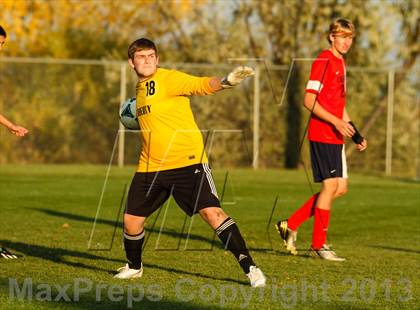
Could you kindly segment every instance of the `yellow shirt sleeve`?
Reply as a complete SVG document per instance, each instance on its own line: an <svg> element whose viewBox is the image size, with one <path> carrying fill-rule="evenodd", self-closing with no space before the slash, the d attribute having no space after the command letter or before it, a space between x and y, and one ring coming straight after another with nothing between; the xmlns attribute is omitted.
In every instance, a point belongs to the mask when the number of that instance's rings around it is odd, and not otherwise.
<svg viewBox="0 0 420 310"><path fill-rule="evenodd" d="M168 78L168 94L172 96L181 96L204 95L208 95L214 93L214 92L210 86L210 77L199 77L191 75L175 70L170 70Z"/></svg>

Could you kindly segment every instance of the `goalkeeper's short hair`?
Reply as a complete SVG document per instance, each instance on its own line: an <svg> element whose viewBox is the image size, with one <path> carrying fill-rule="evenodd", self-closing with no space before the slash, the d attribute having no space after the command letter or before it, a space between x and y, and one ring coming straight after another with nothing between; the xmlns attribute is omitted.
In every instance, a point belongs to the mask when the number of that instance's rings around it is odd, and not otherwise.
<svg viewBox="0 0 420 310"><path fill-rule="evenodd" d="M140 38L131 43L128 49L128 58L133 60L134 58L134 54L138 51L151 49L155 51L156 55L158 54L156 46L154 42L146 38Z"/></svg>

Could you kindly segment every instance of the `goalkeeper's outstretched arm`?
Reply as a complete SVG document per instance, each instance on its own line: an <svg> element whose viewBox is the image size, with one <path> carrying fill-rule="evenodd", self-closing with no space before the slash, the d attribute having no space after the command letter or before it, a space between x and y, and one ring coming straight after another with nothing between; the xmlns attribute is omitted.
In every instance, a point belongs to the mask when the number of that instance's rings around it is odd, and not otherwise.
<svg viewBox="0 0 420 310"><path fill-rule="evenodd" d="M225 89L233 87L239 84L246 78L250 76L254 75L254 71L252 68L244 66L240 66L232 70L229 74L222 78L211 78L209 83L211 88L215 92Z"/></svg>

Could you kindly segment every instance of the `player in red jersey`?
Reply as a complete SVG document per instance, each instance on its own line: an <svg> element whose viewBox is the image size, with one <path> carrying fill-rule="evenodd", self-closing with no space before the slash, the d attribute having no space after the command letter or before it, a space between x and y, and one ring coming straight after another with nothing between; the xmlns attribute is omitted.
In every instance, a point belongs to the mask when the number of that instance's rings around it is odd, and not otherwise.
<svg viewBox="0 0 420 310"><path fill-rule="evenodd" d="M330 216L330 211L333 201L346 193L348 188L346 159L344 149L344 137L351 137L356 144L359 151L366 150L367 142L359 133L351 121L346 109L346 68L344 56L350 48L355 34L355 26L348 20L340 18L331 23L329 30L328 37L330 48L321 52L312 65L310 79L307 84L304 105L311 113L308 134L310 146L312 169L315 182L322 182L321 190L304 203L289 219L277 222L276 226L287 250L293 255L297 255L296 244L297 229L306 220L314 216L312 243L310 251L311 256L333 261L341 261L346 260L338 256L326 243L326 239Z"/></svg>

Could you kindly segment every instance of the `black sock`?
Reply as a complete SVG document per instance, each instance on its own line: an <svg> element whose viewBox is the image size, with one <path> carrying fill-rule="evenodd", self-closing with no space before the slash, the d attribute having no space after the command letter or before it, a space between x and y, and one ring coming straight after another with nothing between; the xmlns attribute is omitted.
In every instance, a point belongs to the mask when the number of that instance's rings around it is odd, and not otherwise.
<svg viewBox="0 0 420 310"><path fill-rule="evenodd" d="M251 257L247 248L244 240L235 222L231 218L227 218L216 230L216 233L223 243L226 249L232 252L235 257L238 261L245 273L249 273L250 266L255 265Z"/></svg>
<svg viewBox="0 0 420 310"><path fill-rule="evenodd" d="M144 231L139 234L135 235L130 235L124 232L124 246L128 263L130 269L140 269L141 267L142 262L141 258L142 252L142 247L144 239Z"/></svg>

